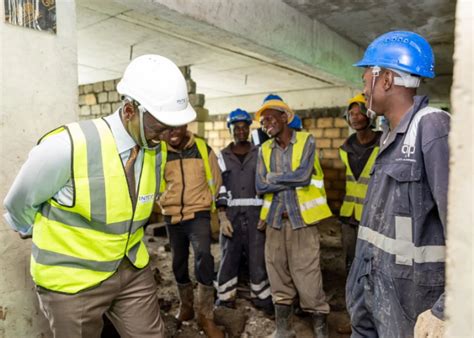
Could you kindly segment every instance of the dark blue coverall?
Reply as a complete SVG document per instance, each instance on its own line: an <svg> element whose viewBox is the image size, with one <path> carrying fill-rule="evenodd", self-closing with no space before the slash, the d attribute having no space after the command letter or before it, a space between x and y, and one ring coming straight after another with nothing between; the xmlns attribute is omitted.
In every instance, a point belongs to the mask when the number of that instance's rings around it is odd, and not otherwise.
<svg viewBox="0 0 474 338"><path fill-rule="evenodd" d="M380 151L372 170L358 235L355 259L349 274L346 286L347 307L351 318L352 328L352 337L413 337L414 327L418 314L431 308L434 315L443 320L444 311L445 257L445 239L449 166L449 154L448 137L450 118L448 114L438 109L427 110L428 98L415 95L413 108L408 111L393 132L385 130L381 138Z"/></svg>
<svg viewBox="0 0 474 338"><path fill-rule="evenodd" d="M265 244L265 233L257 229L262 200L256 196L255 183L258 148L253 145L242 163L232 151L229 144L218 156L218 161L222 172L223 184L220 189L217 201L217 207L226 207L227 216L232 224L234 230L232 239L220 234L221 260L218 275L218 302L234 302L237 289L239 269L244 252L248 260L250 283L250 289L253 303L271 312L272 305L270 287L265 266L264 250Z"/></svg>

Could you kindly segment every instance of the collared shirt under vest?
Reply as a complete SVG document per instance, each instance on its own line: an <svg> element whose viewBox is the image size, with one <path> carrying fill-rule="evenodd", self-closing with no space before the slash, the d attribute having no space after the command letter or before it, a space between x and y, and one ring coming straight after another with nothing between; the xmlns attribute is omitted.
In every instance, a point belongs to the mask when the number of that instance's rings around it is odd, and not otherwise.
<svg viewBox="0 0 474 338"><path fill-rule="evenodd" d="M149 258L145 245L142 240L144 232L143 227L151 213L156 194L159 170L155 165L161 163L154 150L144 150L140 175L137 184L137 205L133 207L122 159L117 149L117 141L105 119L97 119L66 125L46 135L46 139L50 135L66 130L72 142L72 170L71 174L74 190L74 198L72 206L64 206L52 198L42 205L36 216L33 228L33 243L31 265L31 273L36 284L50 290L67 293L75 293L96 286L114 274L125 255L136 268L143 268L148 264Z"/></svg>
<svg viewBox="0 0 474 338"><path fill-rule="evenodd" d="M292 138L286 150L275 152L276 142L271 139L262 144L257 171L257 178L256 182L257 192L264 193L264 201L261 211L260 219L264 220L271 226L277 228L281 227L281 217L278 206L284 205L289 216L290 223L294 223L294 218L303 220L292 225L295 229L306 225L313 224L332 215L327 203L326 194L324 189L323 174L315 149L314 139L308 132L293 132ZM299 180L306 172L308 175L307 184L296 183L294 176L298 176ZM275 173L274 184L264 183L264 177ZM281 158L276 155L278 153ZM306 152L306 157L303 157Z"/></svg>

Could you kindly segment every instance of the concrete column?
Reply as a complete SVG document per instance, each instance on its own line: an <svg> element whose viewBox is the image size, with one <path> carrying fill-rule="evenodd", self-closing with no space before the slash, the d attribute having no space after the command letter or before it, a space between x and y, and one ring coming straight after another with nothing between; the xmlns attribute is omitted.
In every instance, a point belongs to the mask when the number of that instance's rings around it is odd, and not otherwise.
<svg viewBox="0 0 474 338"><path fill-rule="evenodd" d="M28 153L41 135L62 124L77 120L78 85L77 80L77 49L75 4L73 0L56 0L57 34L53 34L6 24L4 20L4 1L0 1L0 20L1 52L0 135L1 141L0 156L2 164L0 168L0 198L2 202L20 167L27 157ZM18 235L11 230L2 218L0 224L0 337L47 337L51 336L47 323L39 308L29 270L29 259L31 248L31 240L21 240Z"/></svg>
<svg viewBox="0 0 474 338"><path fill-rule="evenodd" d="M458 0L456 11L454 69L454 79L451 94L452 109L453 113L450 137L451 161L448 216L448 222L447 277L447 315L448 319L445 337L472 337L474 316L473 311L473 245L474 241L473 234L473 146L472 132L474 95L473 82L474 57L473 52L473 25L474 3L470 0Z"/></svg>

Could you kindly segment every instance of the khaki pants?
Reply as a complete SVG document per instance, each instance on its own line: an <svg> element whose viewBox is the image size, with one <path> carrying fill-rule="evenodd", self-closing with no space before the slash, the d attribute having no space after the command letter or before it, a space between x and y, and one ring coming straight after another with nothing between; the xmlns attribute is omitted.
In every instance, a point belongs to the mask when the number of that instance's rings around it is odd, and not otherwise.
<svg viewBox="0 0 474 338"><path fill-rule="evenodd" d="M103 326L102 316L105 312L112 322L122 338L129 337L164 337L164 325L161 318L156 285L149 265L143 269L137 269L125 257L116 273L97 287L71 295L53 292L37 286L37 292L42 310L49 321L51 329L55 338L91 338L100 337Z"/></svg>
<svg viewBox="0 0 474 338"><path fill-rule="evenodd" d="M317 226L312 226L293 230L289 221L284 218L282 227L280 230L267 226L266 233L265 256L267 269L274 303L279 304L289 305L293 304L295 298L298 294L301 309L307 312L325 314L329 313L330 308L325 296L322 285L322 277L320 267L320 245L319 234Z"/></svg>

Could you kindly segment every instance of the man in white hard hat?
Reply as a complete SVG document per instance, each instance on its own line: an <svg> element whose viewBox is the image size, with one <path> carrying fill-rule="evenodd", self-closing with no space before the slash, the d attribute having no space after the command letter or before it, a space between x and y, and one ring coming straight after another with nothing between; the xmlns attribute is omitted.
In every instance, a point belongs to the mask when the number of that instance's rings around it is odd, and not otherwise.
<svg viewBox="0 0 474 338"><path fill-rule="evenodd" d="M24 238L32 236L31 271L42 310L49 321L54 337L100 337L103 324L103 313L108 316L122 337L164 337L164 326L160 314L155 282L148 264L149 258L143 239L143 227L150 215L160 181L161 152L154 150L160 146L159 135L171 125L185 124L195 119L195 112L189 104L185 80L176 65L166 58L156 55L144 55L133 60L128 66L116 89L123 97L123 104L115 113L104 118L68 124L46 134L32 151L20 171L4 201L7 223Z"/></svg>

